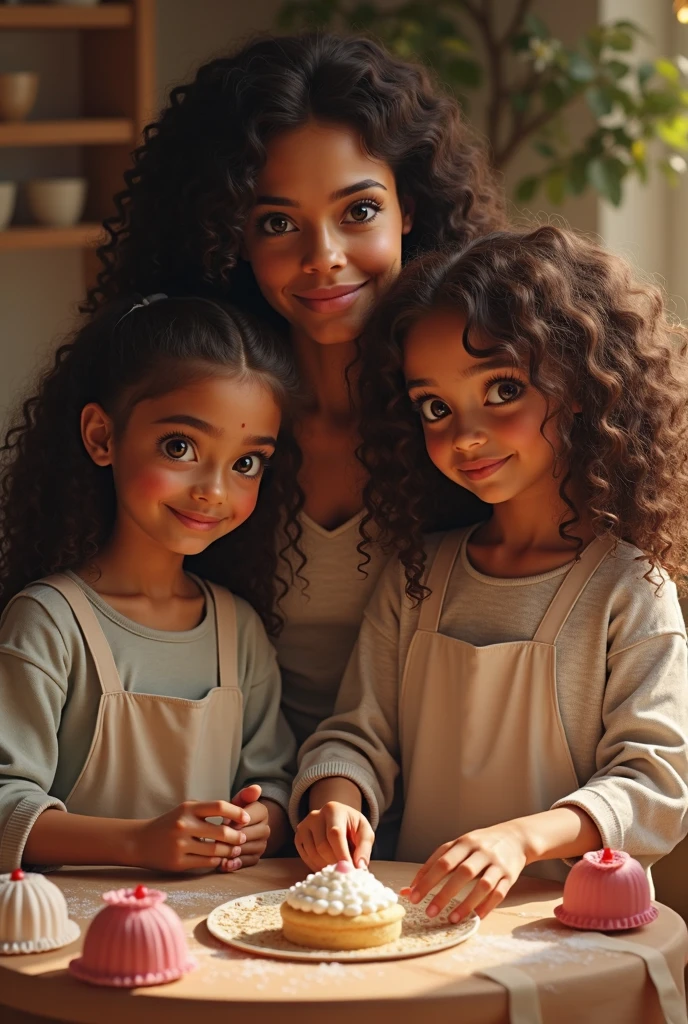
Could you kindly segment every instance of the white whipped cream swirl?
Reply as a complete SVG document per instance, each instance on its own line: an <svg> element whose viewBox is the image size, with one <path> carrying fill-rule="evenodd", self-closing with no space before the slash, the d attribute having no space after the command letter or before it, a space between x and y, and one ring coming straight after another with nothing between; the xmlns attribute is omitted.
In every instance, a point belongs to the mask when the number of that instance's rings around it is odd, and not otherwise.
<svg viewBox="0 0 688 1024"><path fill-rule="evenodd" d="M349 862L341 861L335 865L328 865L317 873L309 874L305 880L290 887L286 901L292 907L302 911L333 916L343 915L349 918L383 910L398 901L397 894L379 881L366 869L355 869Z"/></svg>

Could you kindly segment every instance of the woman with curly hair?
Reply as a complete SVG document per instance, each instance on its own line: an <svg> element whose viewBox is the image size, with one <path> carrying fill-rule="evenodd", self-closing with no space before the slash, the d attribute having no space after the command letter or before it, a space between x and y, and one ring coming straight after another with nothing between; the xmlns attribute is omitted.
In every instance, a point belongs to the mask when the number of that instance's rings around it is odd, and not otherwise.
<svg viewBox="0 0 688 1024"><path fill-rule="evenodd" d="M372 477L368 490L370 513L401 554L382 575L342 684L336 711L304 746L291 806L296 822L307 789L311 811L297 829L296 845L311 869L348 855L347 837L354 841L354 858L366 860L378 818L391 804L398 775L404 792L397 857L426 862L409 889L413 903L442 885L427 909L432 918L475 882L450 913L453 922L474 910L482 917L501 901L521 871L563 880L567 860L606 846L626 851L648 866L677 845L688 826L688 674L685 630L671 574L685 573L687 543L688 425L685 330L669 324L659 290L635 283L626 264L594 243L551 226L528 233L494 233L452 253L421 259L405 271L379 309L363 352L364 456ZM423 540L424 503L436 499L436 472L493 507L491 516L479 525Z"/></svg>
<svg viewBox="0 0 688 1024"><path fill-rule="evenodd" d="M298 739L302 740L329 714L368 599L384 562L379 544L370 545L364 572L358 549L366 474L354 454L360 441L355 393L357 342L365 319L409 256L448 243L459 244L504 225L503 206L483 150L464 123L456 102L437 90L424 68L397 59L369 40L325 34L262 39L200 68L194 80L175 89L158 121L148 129L117 201L118 214L107 223L111 239L99 252L104 265L90 304L131 291L218 295L274 324L294 357L302 380L303 400L293 428L299 455L297 506L282 506L282 541L290 585L279 606L286 625L276 643L283 673L285 710ZM447 509L448 523L475 521L468 509Z"/></svg>
<svg viewBox="0 0 688 1024"><path fill-rule="evenodd" d="M188 571L208 547L227 535L230 551L257 555L242 589L271 627L275 551L262 543L266 530L275 529L274 487L290 488L293 477L289 462L282 468L277 438L283 410L297 383L290 359L244 315L206 299L155 296L142 300L118 300L85 324L70 343L62 346L3 446L0 507L0 751L0 873L28 864L121 864L169 871L245 867L284 841L295 742L280 711L281 685L275 654L258 614L246 601ZM274 457L274 478L261 482Z"/></svg>

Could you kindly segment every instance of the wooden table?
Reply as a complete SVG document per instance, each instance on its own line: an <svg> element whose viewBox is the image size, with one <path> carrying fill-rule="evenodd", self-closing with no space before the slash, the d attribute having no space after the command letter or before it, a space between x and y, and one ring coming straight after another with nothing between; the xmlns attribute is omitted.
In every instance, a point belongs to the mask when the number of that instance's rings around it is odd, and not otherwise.
<svg viewBox="0 0 688 1024"><path fill-rule="evenodd" d="M79 953L81 941L51 953L0 958L0 1021L4 1024L26 1024L44 1019L98 1024L190 1024L201 1020L250 1024L399 1024L420 1020L424 1024L509 1024L509 999L502 985L477 973L498 964L513 966L536 983L544 1024L662 1024L664 1018L644 961L631 953L602 951L590 944L595 935L567 930L551 915L562 894L559 886L530 879L519 881L503 905L486 918L476 936L453 949L409 960L344 965L292 963L249 956L217 942L205 929L205 917L216 906L236 896L284 887L305 876L303 865L295 860L266 860L254 868L227 875L157 877L141 871L78 869L51 875L66 895L72 916L84 927L102 905L99 894L110 888L142 882L158 885L169 893L169 903L184 920L198 969L175 984L125 991L94 987L78 982L65 970L69 960ZM688 934L681 917L661 905L658 919L646 928L623 935L626 940L663 952L674 980L683 998L683 972L688 953ZM396 888L408 883L416 869L411 864L375 862L372 869L383 882Z"/></svg>

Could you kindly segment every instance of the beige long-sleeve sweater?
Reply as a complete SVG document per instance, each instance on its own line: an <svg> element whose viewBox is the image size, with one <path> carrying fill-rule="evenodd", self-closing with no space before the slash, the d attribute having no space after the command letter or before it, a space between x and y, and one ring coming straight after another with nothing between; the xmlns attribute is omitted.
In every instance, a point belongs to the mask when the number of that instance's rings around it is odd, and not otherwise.
<svg viewBox="0 0 688 1024"><path fill-rule="evenodd" d="M57 590L39 581L9 607L0 624L0 872L11 870L21 863L22 851L35 820L48 806L62 809L87 757L95 729L101 691L94 664L69 604ZM216 630L223 626L215 620L214 604L207 591L205 618L192 630L172 632L147 628L119 614L76 576L69 574L87 595L110 646L124 689L200 701L218 682ZM237 776L231 781L235 792L248 782L260 782L265 796L287 807L296 744L280 709L280 678L275 652L255 611L242 599L235 598L237 625L237 675L243 698L243 726L242 747Z"/></svg>
<svg viewBox="0 0 688 1024"><path fill-rule="evenodd" d="M578 805L596 822L605 845L623 849L650 862L669 852L688 830L688 670L685 631L674 584L667 580L659 592L643 577L648 565L635 559L641 553L627 543L603 562L579 599L557 641L557 692L560 714L580 787L558 803ZM334 713L302 747L290 807L291 822L295 825L307 810L304 795L319 778L343 776L355 781L364 795L373 827L392 802L400 763L398 722L400 686L410 642L417 626L419 612L404 595L401 567L393 562L385 570L364 616L362 628L344 677ZM533 577L510 579L488 577L476 570L465 555L457 559L448 586L438 631L478 646L532 638L568 567ZM439 541L438 535L428 540L428 565L433 560ZM426 766L430 788L433 772L442 770L440 750L435 764ZM456 723L457 743L461 738L461 722Z"/></svg>

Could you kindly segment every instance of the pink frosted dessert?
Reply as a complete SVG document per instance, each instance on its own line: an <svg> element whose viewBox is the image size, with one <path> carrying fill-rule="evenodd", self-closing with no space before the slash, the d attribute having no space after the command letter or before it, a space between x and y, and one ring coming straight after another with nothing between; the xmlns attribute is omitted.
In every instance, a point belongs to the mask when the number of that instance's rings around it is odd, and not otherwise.
<svg viewBox="0 0 688 1024"><path fill-rule="evenodd" d="M126 988L161 984L177 980L196 966L188 954L187 942L182 923L176 913L164 904L168 894L140 885L133 889L123 889L106 892L102 897L107 906L97 914L86 933L82 956L71 961L69 969L79 979L95 984Z"/></svg>
<svg viewBox="0 0 688 1024"><path fill-rule="evenodd" d="M40 873L26 873L19 868L9 874L0 874L0 955L32 953L55 949L73 942L80 934L79 926L69 918L65 897L57 886Z"/></svg>
<svg viewBox="0 0 688 1024"><path fill-rule="evenodd" d="M555 916L563 923L577 929L608 931L635 928L649 923L657 917L658 911L651 903L649 883L645 872L640 863L624 852L605 849L586 853L580 861L574 865L565 882L563 903L554 909Z"/></svg>

